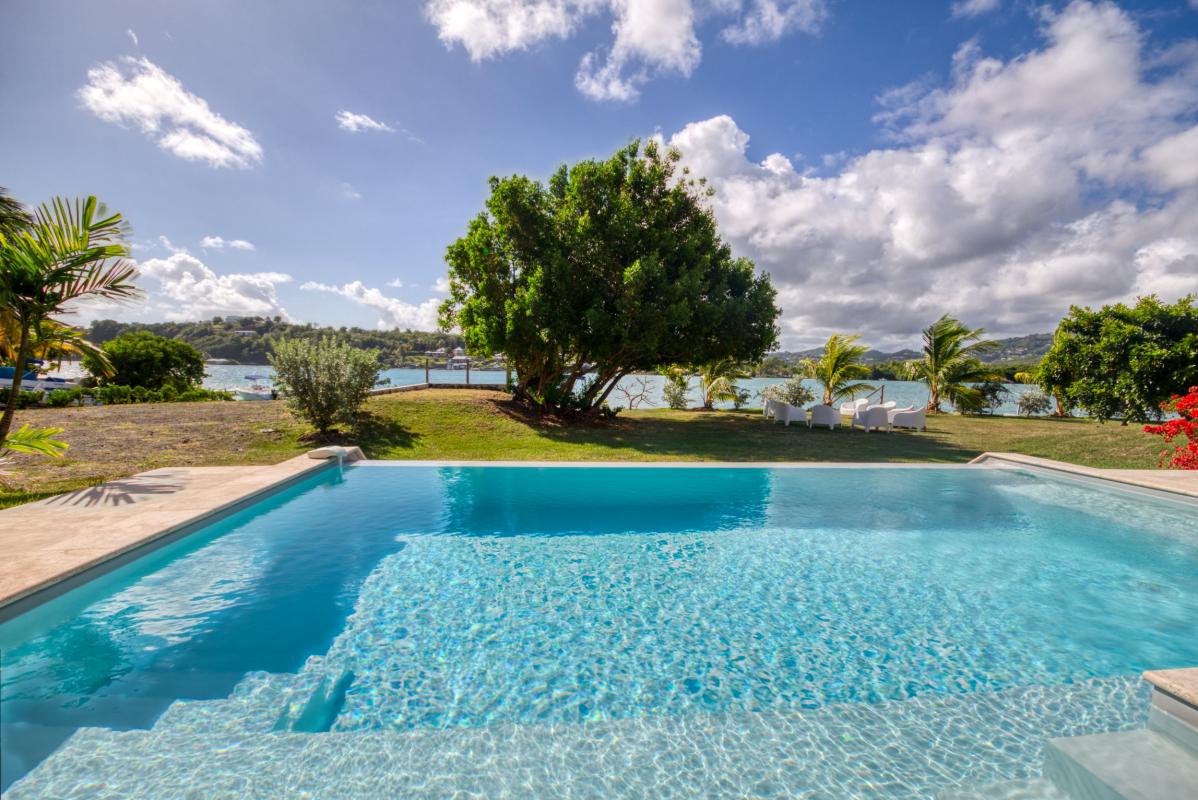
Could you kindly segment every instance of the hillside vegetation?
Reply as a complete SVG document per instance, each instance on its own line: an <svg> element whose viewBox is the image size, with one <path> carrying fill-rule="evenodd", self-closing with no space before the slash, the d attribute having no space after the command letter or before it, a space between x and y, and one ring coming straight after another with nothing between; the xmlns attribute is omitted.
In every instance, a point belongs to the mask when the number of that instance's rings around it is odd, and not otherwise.
<svg viewBox="0 0 1198 800"><path fill-rule="evenodd" d="M362 329L357 327L324 327L288 323L277 317L216 317L207 321L185 322L126 323L109 320L98 320L89 327L87 336L90 341L101 344L131 330L145 330L160 336L184 341L201 351L206 358L226 359L245 364L266 364L273 341L296 338L316 343L322 336L333 335L346 340L355 347L379 350L383 367L398 367L408 363L423 363L417 354L442 348L451 349L462 345L461 336L437 332Z"/></svg>

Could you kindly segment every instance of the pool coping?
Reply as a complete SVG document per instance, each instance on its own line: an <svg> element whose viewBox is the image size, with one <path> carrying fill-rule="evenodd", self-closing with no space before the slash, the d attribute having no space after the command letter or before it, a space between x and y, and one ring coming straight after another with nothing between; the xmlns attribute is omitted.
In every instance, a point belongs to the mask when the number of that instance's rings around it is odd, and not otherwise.
<svg viewBox="0 0 1198 800"><path fill-rule="evenodd" d="M1096 468L1016 453L998 452L985 452L969 462L969 466L1016 467L1037 469L1108 482L1180 496L1185 498L1198 499L1198 472L1181 470L1153 469L1110 469Z"/></svg>
<svg viewBox="0 0 1198 800"><path fill-rule="evenodd" d="M918 469L969 470L1002 468L1039 469L1180 499L1198 500L1198 475L1164 470L1102 470L1013 453L984 453L968 463L907 462L895 463L861 462L588 461L369 460L356 448L318 450L272 465L253 467L189 467L161 469L0 511L0 528L14 527L12 532L0 530L0 621L13 617L82 583L261 500L331 466L330 456L340 454L355 467L381 468L430 467L769 469ZM49 514L57 514L58 527L41 535ZM168 485L161 498L154 497L156 481Z"/></svg>
<svg viewBox="0 0 1198 800"><path fill-rule="evenodd" d="M4 621L81 584L268 497L330 467L336 460L315 451L276 464L252 467L183 467L158 469L0 511L0 621ZM354 447L342 454L347 462L360 457L361 452Z"/></svg>

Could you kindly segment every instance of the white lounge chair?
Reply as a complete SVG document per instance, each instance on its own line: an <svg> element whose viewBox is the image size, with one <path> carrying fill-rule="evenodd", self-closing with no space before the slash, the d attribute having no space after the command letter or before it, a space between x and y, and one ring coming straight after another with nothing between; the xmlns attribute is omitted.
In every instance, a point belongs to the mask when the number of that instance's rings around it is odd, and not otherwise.
<svg viewBox="0 0 1198 800"><path fill-rule="evenodd" d="M913 409L909 410L898 410L891 412L889 421L892 427L901 427L917 429L922 431L926 429L926 409L922 408L917 410Z"/></svg>
<svg viewBox="0 0 1198 800"><path fill-rule="evenodd" d="M843 416L853 417L858 411L868 407L870 401L866 398L862 398L845 403L840 406L839 413Z"/></svg>
<svg viewBox="0 0 1198 800"><path fill-rule="evenodd" d="M891 401L885 403L870 405L859 407L853 415L851 422L850 427L854 428L858 425L864 425L866 416L869 411L875 409L882 409L888 412L896 406L896 402Z"/></svg>
<svg viewBox="0 0 1198 800"><path fill-rule="evenodd" d="M829 430L833 430L842 423L842 417L839 411L831 406L827 405L815 405L810 410L810 417L807 424L809 428L815 425L827 425Z"/></svg>
<svg viewBox="0 0 1198 800"><path fill-rule="evenodd" d="M774 418L775 413L775 408L774 408L778 401L769 399L765 399L763 403L763 414L766 419Z"/></svg>
<svg viewBox="0 0 1198 800"><path fill-rule="evenodd" d="M780 401L775 403L774 408L774 417L775 421L783 421L787 427L791 421L801 422L806 421L806 411L802 408Z"/></svg>

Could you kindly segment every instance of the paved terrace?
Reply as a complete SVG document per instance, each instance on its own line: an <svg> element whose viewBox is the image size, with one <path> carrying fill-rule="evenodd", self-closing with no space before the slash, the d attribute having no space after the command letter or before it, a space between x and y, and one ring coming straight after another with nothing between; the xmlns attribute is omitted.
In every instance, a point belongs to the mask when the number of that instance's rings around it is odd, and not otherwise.
<svg viewBox="0 0 1198 800"><path fill-rule="evenodd" d="M207 518L240 505L326 466L325 459L304 455L267 467L188 467L159 469L0 511L0 608L158 539L177 533Z"/></svg>
<svg viewBox="0 0 1198 800"><path fill-rule="evenodd" d="M159 469L10 509L0 512L0 609L51 586L154 541L178 533L224 511L240 506L322 468L327 463L314 453L265 467L195 467ZM1012 465L1034 467L1118 482L1198 498L1198 472L1154 470L1102 470L1016 454L985 453L973 462L990 466ZM720 466L718 462L672 463L668 466ZM352 447L345 460L351 461L362 456ZM771 463L745 466L778 467L786 464Z"/></svg>

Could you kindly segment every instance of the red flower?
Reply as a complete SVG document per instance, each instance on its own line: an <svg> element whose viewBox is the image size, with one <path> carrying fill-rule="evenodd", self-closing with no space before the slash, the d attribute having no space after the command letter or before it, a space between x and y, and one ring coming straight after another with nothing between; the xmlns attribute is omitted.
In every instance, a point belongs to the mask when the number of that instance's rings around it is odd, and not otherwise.
<svg viewBox="0 0 1198 800"><path fill-rule="evenodd" d="M1148 425L1144 427L1144 432L1161 436L1166 443L1173 443L1175 438L1184 437L1188 442L1178 444L1171 453L1167 450L1161 452L1161 465L1165 466L1168 457L1168 465L1180 469L1191 469L1198 470L1198 387L1190 387L1185 396L1175 395L1161 406L1163 411L1176 413L1178 416L1159 425Z"/></svg>

